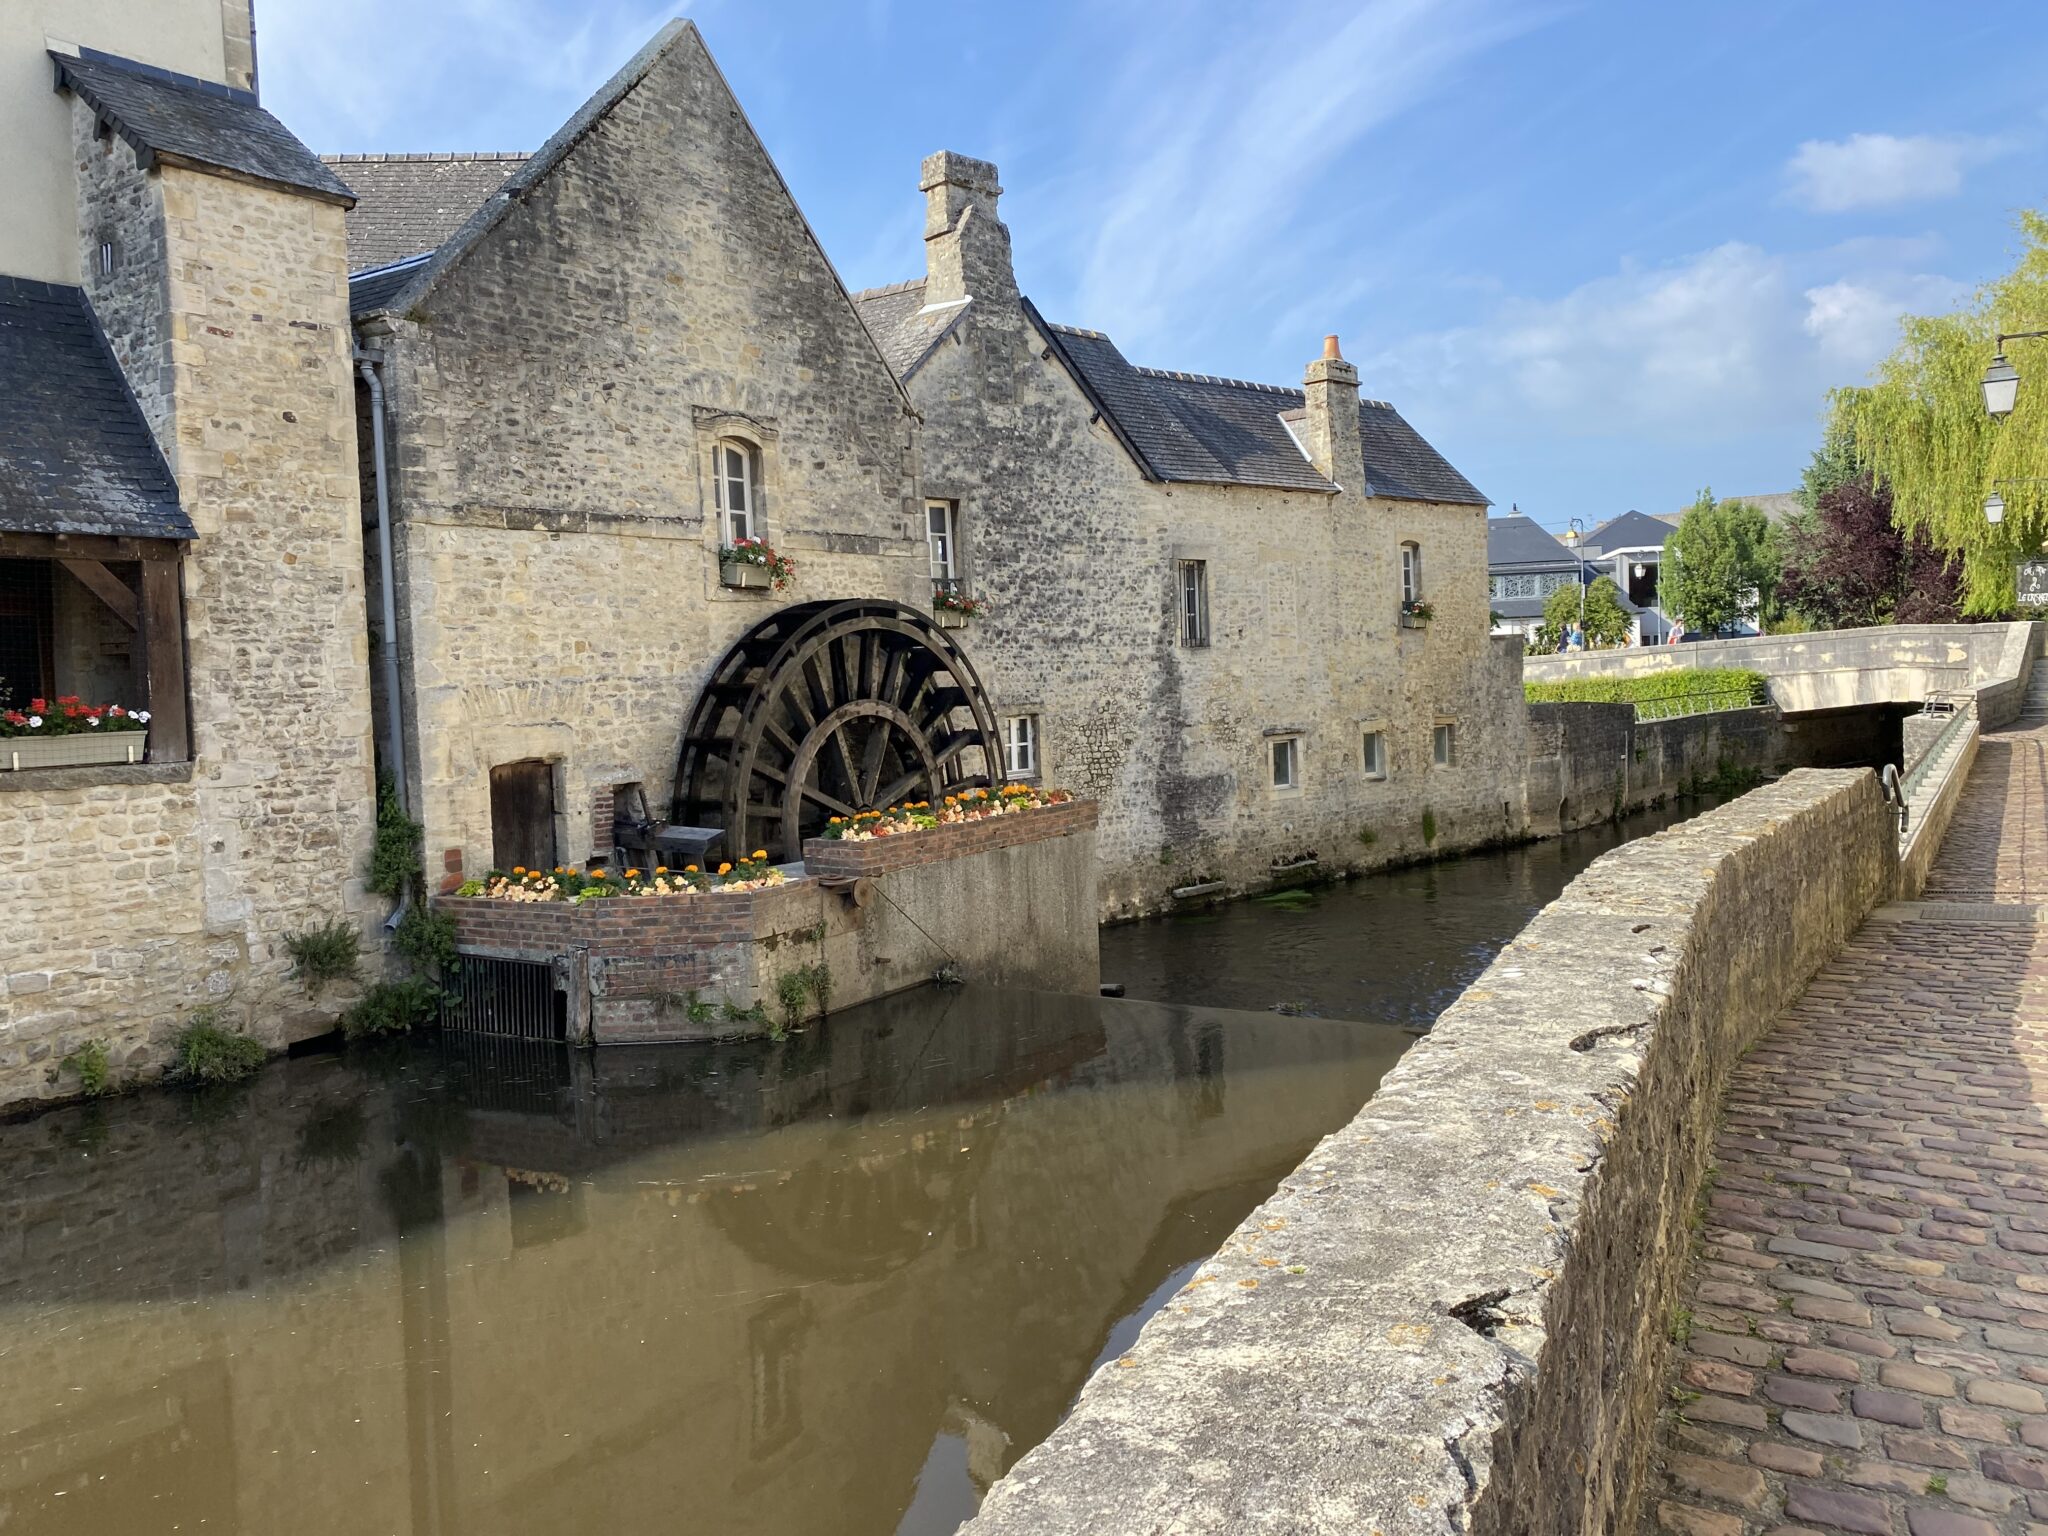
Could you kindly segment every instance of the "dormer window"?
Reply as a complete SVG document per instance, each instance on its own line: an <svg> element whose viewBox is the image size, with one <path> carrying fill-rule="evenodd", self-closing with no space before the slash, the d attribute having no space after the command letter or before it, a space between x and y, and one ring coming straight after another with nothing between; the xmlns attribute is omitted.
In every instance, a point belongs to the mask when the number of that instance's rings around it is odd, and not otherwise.
<svg viewBox="0 0 2048 1536"><path fill-rule="evenodd" d="M731 544L759 535L758 478L755 452L749 444L731 439L722 439L713 449L717 504L721 516L724 543Z"/></svg>

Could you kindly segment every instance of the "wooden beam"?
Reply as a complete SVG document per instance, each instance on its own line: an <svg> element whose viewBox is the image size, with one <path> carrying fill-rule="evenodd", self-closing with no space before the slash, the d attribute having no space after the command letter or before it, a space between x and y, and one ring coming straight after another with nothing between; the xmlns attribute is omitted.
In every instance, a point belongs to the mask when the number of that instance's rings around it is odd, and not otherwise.
<svg viewBox="0 0 2048 1536"><path fill-rule="evenodd" d="M79 558L62 558L59 562L67 571L90 590L132 630L140 629L138 600L132 591L99 560Z"/></svg>
<svg viewBox="0 0 2048 1536"><path fill-rule="evenodd" d="M71 534L0 531L0 558L71 559L93 559L103 561L177 561L190 540L150 539Z"/></svg>
<svg viewBox="0 0 2048 1536"><path fill-rule="evenodd" d="M186 761L191 757L185 639L182 612L180 565L174 561L152 560L142 565L141 630L145 651L151 761Z"/></svg>

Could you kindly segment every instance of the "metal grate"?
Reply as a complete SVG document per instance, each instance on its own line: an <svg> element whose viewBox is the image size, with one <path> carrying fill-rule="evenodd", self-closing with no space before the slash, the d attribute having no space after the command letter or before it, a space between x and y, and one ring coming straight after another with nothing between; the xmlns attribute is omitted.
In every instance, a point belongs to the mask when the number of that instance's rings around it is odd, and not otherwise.
<svg viewBox="0 0 2048 1536"><path fill-rule="evenodd" d="M442 1003L441 1024L443 1029L527 1040L558 1041L566 1039L567 997L557 986L553 963L463 955L458 993Z"/></svg>

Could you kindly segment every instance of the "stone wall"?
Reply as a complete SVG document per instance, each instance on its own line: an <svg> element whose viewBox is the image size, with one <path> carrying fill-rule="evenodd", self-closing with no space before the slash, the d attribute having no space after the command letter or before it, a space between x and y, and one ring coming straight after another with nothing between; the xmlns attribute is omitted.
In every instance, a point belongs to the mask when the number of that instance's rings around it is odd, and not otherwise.
<svg viewBox="0 0 2048 1536"><path fill-rule="evenodd" d="M1963 693L2018 676L2026 658L2039 652L2037 624L1902 625L1701 642L1527 658L1527 674L1531 681L1587 676L1633 675L1684 667L1742 668L1764 673L1770 680L1770 699L1787 713L1921 702L1934 692ZM1987 729L2000 723L1995 714L1987 716Z"/></svg>
<svg viewBox="0 0 2048 1536"><path fill-rule="evenodd" d="M115 274L88 289L169 461L197 535L182 564L194 762L0 775L0 840L18 853L0 873L0 1105L76 1092L56 1062L90 1039L106 1044L123 1076L149 1076L167 1063L169 1037L203 1005L274 1047L327 1028L345 990L312 1001L290 976L285 934L343 917L372 937L382 908L360 888L374 817L342 209L326 202L174 166L142 173L125 146L105 154L86 120L77 125L81 243L115 228L123 241Z"/></svg>
<svg viewBox="0 0 2048 1536"><path fill-rule="evenodd" d="M470 954L553 962L563 988L588 987L588 1002L571 994L572 1037L582 1038L581 1019L595 1043L639 1043L758 1033L764 1025L726 1015L762 1005L775 1022L787 1022L777 983L798 967L827 967L830 994L806 998L798 1021L923 984L944 968L964 980L1044 991L1093 994L1099 985L1095 844L1096 806L1078 802L859 844L811 841L794 880L760 890L687 896L607 899L575 905L445 897L436 903L456 920L458 945ZM691 1018L693 1000L706 1016Z"/></svg>
<svg viewBox="0 0 2048 1536"><path fill-rule="evenodd" d="M1787 735L1778 710L1770 706L1704 713L1651 721L1637 721L1633 703L1531 703L1527 800L1531 831L1543 836L1588 826L1685 792L1731 768L1742 773L1778 772L1795 759L1795 744Z"/></svg>
<svg viewBox="0 0 2048 1536"><path fill-rule="evenodd" d="M1101 801L1104 916L1127 917L1168 905L1173 888L1215 880L1248 891L1310 852L1331 875L1478 845L1521 834L1525 722L1519 641L1489 638L1485 508L1239 486L1147 482L1016 304L978 298L909 383L920 412L924 494L959 503L968 585L991 606L963 637L999 714L1039 717L1043 776ZM1187 558L1207 562L1211 642L1205 649L1177 645L1176 563ZM1420 543L1435 620L1422 630L1399 628L1399 545ZM1270 786L1271 736L1300 735L1303 786L1279 791ZM1389 773L1368 779L1361 751L1366 730L1386 733ZM1457 725L1455 764L1432 764L1432 730L1441 721ZM1294 402L1275 390L1276 413Z"/></svg>
<svg viewBox="0 0 2048 1536"><path fill-rule="evenodd" d="M1397 1067L1355 1121L1328 1138L1086 1389L1064 1424L991 1491L970 1536L1274 1530L1544 1536L1627 1530L1656 1420L1669 1325L1722 1090L1733 1063L1878 901L1889 898L1898 869L1893 824L1870 772L1807 770L1598 860L1530 924Z"/></svg>
<svg viewBox="0 0 2048 1536"><path fill-rule="evenodd" d="M443 272L410 314L372 324L366 340L382 353L391 409L401 633L414 804L436 869L451 848L473 874L491 865L491 766L533 757L554 763L558 857L576 863L611 837L590 820L600 786L636 782L657 814L667 809L683 724L713 663L777 603L854 595L928 601L925 548L915 509L916 463L907 401L693 28L682 28L608 108L575 124L564 154ZM800 567L786 594L721 588L710 451L721 436L753 444L762 476L757 530Z"/></svg>

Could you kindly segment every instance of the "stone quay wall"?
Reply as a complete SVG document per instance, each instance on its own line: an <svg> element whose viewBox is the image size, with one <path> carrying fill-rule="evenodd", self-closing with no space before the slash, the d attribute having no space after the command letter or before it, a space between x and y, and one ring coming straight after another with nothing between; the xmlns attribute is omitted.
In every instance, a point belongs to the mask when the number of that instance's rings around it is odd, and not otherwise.
<svg viewBox="0 0 2048 1536"><path fill-rule="evenodd" d="M760 1032L762 1025L728 1018L725 1005L743 1012L761 1004L775 1023L790 1022L779 999L780 980L800 968L824 967L831 980L825 997L810 989L797 1021L920 985L944 968L979 983L1092 994L1099 984L1094 803L1075 802L932 831L859 843L810 841L800 876L778 887L710 895L607 899L578 905L445 897L436 902L456 920L458 946L469 955L549 961L570 995L571 1038L592 1043L647 1043ZM691 999L712 1012L692 1019Z"/></svg>
<svg viewBox="0 0 2048 1536"><path fill-rule="evenodd" d="M1786 765L1794 753L1779 711L1771 706L1712 712L1639 722L1633 703L1562 702L1530 704L1530 758L1526 783L1530 830L1541 837L1589 826L1680 793L1701 780L1711 780L1726 767L1749 772L1772 772Z"/></svg>
<svg viewBox="0 0 2048 1536"><path fill-rule="evenodd" d="M970 1536L1269 1531L1545 1536L1627 1530L1655 1428L1670 1323L1721 1094L1734 1063L1874 906L1891 895L1898 870L1894 824L1869 771L1804 771L1596 861L1510 945L1399 1064L1355 1121L1327 1138L1142 1331L1132 1349L1094 1376L1067 1421L994 1487Z"/></svg>

